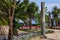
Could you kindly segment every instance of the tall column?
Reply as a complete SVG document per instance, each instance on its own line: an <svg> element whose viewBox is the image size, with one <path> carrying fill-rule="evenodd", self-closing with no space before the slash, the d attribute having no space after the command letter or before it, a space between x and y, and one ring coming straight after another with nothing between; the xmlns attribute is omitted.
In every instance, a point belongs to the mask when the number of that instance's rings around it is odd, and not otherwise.
<svg viewBox="0 0 60 40"><path fill-rule="evenodd" d="M44 39L45 37L45 3L43 2L41 2L41 35Z"/></svg>

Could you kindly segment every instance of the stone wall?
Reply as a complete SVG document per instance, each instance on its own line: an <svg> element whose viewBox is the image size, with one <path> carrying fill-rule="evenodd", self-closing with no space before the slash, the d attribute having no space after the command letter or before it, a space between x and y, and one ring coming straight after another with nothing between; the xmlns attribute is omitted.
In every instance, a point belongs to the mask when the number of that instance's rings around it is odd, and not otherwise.
<svg viewBox="0 0 60 40"><path fill-rule="evenodd" d="M25 35L19 36L13 36L13 40L28 40L32 37L38 35L40 35L40 31L35 31L30 33L29 33Z"/></svg>
<svg viewBox="0 0 60 40"><path fill-rule="evenodd" d="M8 33L9 27L7 26L0 26L0 35L8 35Z"/></svg>

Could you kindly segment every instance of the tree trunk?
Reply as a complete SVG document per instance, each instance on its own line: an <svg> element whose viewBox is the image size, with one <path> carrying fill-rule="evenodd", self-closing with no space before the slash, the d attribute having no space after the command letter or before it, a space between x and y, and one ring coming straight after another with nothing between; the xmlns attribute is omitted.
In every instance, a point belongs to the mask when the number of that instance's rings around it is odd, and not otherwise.
<svg viewBox="0 0 60 40"><path fill-rule="evenodd" d="M14 15L15 12L16 0L13 0L14 5L13 10L13 16L12 14L13 18L13 25L14 23L13 28L13 33L16 37L18 34L17 29L15 23L15 13Z"/></svg>
<svg viewBox="0 0 60 40"><path fill-rule="evenodd" d="M51 13L49 11L49 26L51 29Z"/></svg>
<svg viewBox="0 0 60 40"><path fill-rule="evenodd" d="M11 15L10 16L11 12L9 8L9 31L8 40L12 40L13 32L12 28L13 30L13 19Z"/></svg>
<svg viewBox="0 0 60 40"><path fill-rule="evenodd" d="M29 24L30 28L30 30L32 26L31 21L32 20L29 20Z"/></svg>
<svg viewBox="0 0 60 40"><path fill-rule="evenodd" d="M45 13L44 15L45 9L45 3L43 2L41 2L41 35L44 39L45 37Z"/></svg>
<svg viewBox="0 0 60 40"><path fill-rule="evenodd" d="M58 28L58 19L56 19L56 25Z"/></svg>
<svg viewBox="0 0 60 40"><path fill-rule="evenodd" d="M13 28L13 34L16 36L18 36L18 33L17 28Z"/></svg>
<svg viewBox="0 0 60 40"><path fill-rule="evenodd" d="M13 23L13 33L16 37L18 34L15 22L15 18L14 16Z"/></svg>
<svg viewBox="0 0 60 40"><path fill-rule="evenodd" d="M54 27L56 27L56 19L54 19Z"/></svg>
<svg viewBox="0 0 60 40"><path fill-rule="evenodd" d="M15 10L16 2L16 0L13 0L13 7L9 7L8 11L9 13L9 31L8 40L14 40L12 39L13 37L12 38L13 34L13 22Z"/></svg>

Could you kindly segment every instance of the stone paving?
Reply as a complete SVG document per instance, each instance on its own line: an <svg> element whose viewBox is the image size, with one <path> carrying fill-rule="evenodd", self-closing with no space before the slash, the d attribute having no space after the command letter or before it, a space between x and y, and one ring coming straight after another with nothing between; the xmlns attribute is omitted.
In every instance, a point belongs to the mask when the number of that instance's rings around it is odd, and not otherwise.
<svg viewBox="0 0 60 40"><path fill-rule="evenodd" d="M45 39L43 39L37 36L33 38L29 39L32 40L60 40L60 30L56 30L52 29L53 30L56 32L50 34L46 34L47 38Z"/></svg>
<svg viewBox="0 0 60 40"><path fill-rule="evenodd" d="M55 32L50 34L46 34L47 38L45 39L38 37L40 36L33 37L30 39L28 40L60 40L60 30L52 29L48 29L51 30L55 31ZM0 40L1 40L1 36L0 35ZM31 35L30 34L30 36L31 36ZM4 36L4 38L5 38L5 37ZM3 39L3 38L2 37L2 39Z"/></svg>
<svg viewBox="0 0 60 40"><path fill-rule="evenodd" d="M54 33L48 34L46 34L47 38L45 39L39 39L42 40L60 40L60 30L52 29L49 30L54 30Z"/></svg>
<svg viewBox="0 0 60 40"><path fill-rule="evenodd" d="M47 35L47 39L52 40L60 40L60 30L55 30L54 29L55 33L47 34L46 37Z"/></svg>

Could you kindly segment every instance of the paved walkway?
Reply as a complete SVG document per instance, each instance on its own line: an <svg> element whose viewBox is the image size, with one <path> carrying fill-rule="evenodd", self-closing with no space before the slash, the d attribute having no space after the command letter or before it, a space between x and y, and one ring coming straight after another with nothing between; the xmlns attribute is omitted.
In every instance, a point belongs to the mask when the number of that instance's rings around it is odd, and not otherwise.
<svg viewBox="0 0 60 40"><path fill-rule="evenodd" d="M60 40L60 30L55 30L54 29L55 33L47 34L46 37L47 35L47 40Z"/></svg>
<svg viewBox="0 0 60 40"><path fill-rule="evenodd" d="M55 32L50 34L46 34L47 38L45 39L39 39L41 38L36 36L35 38L32 38L32 40L60 40L60 30L51 29L49 30L54 30Z"/></svg>
<svg viewBox="0 0 60 40"><path fill-rule="evenodd" d="M60 30L53 29L49 29L55 31L55 32L50 34L46 34L47 38L45 39L41 39L41 38L36 36L36 37L29 39L32 40L60 40ZM0 38L0 40L1 40L1 39Z"/></svg>

